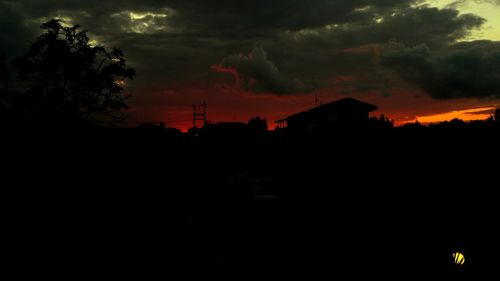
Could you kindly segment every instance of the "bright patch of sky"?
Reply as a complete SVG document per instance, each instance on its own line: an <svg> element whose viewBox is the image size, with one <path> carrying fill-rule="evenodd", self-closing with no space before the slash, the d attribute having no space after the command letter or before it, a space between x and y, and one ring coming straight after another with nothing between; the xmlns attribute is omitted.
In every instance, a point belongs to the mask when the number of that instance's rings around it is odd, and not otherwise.
<svg viewBox="0 0 500 281"><path fill-rule="evenodd" d="M484 40L482 39L500 41L500 5L496 4L491 1L485 0L466 0L462 1L450 0L427 0L429 5L441 8L451 5L453 5L462 13L472 13L480 16L486 19L487 21L481 29L472 33L469 40Z"/></svg>

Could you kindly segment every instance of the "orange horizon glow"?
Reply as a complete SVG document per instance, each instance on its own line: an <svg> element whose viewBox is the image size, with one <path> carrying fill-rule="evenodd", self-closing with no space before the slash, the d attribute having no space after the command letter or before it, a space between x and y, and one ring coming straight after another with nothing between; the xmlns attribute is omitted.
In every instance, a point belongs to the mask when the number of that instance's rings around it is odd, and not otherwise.
<svg viewBox="0 0 500 281"><path fill-rule="evenodd" d="M352 78L348 76L340 76L332 77L332 81L335 85L331 87L319 89L311 93L279 96L271 93L254 93L247 89L242 88L237 77L231 76L216 82L182 84L165 90L154 91L143 104L138 104L128 111L134 124L146 122L164 122L167 127L177 128L185 132L192 127L192 104L208 103L207 118L211 123L224 122L240 122L247 123L250 119L258 116L267 119L269 131L276 127L274 121L296 113L305 111L315 107L318 99L322 103L332 102L348 96L378 106L379 110L371 113L370 117L378 117L382 114L394 121L396 127L417 121L421 123L431 123L447 121L457 118L465 121L486 119L493 115L495 108L500 106L500 100L465 99L436 100L419 90L403 88L388 88L389 96L383 96L377 91L344 93L343 83L349 83ZM221 69L231 71L231 69Z"/></svg>
<svg viewBox="0 0 500 281"><path fill-rule="evenodd" d="M493 116L493 113L496 108L495 106L489 106L483 107L472 108L460 110L455 110L442 113L433 114L429 115L417 116L413 119L403 121L395 119L395 126L404 126L402 125L418 122L422 124L429 124L442 122L446 121L450 121L454 119L459 119L465 121L485 120ZM192 125L192 121L182 121L187 125L178 127L185 133ZM273 121L268 119L268 124L269 130L275 130L276 125Z"/></svg>
<svg viewBox="0 0 500 281"><path fill-rule="evenodd" d="M429 124L442 122L446 121L450 121L454 119L459 119L465 121L485 120L493 116L493 111L497 108L493 106L489 106L483 107L472 108L460 110L454 110L446 112L421 116L417 116L413 119L407 121L399 122L399 125L418 122L424 124Z"/></svg>

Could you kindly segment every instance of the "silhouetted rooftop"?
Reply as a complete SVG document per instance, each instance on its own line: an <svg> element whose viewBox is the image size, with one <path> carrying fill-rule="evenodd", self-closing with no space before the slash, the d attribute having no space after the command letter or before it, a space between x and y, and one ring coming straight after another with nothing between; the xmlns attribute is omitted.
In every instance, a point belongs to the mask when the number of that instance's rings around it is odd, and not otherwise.
<svg viewBox="0 0 500 281"><path fill-rule="evenodd" d="M297 117L304 114L308 114L313 113L317 111L325 111L348 110L359 110L369 112L375 111L379 108L377 106L364 102L351 98L345 98L336 101L325 104L319 106L306 111L297 113L289 116L282 120L278 120L277 122L284 121L287 119Z"/></svg>

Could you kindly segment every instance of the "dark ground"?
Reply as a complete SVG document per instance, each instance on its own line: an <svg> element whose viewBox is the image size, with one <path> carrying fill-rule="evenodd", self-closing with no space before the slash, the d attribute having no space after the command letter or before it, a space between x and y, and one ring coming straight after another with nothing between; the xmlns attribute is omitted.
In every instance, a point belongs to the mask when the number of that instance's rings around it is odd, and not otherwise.
<svg viewBox="0 0 500 281"><path fill-rule="evenodd" d="M11 132L4 134L2 180L4 266L19 280L33 277L54 279L111 278L186 280L310 280L378 278L393 279L427 278L479 280L487 276L490 280L499 275L498 241L499 133L490 131L404 132L400 131L353 133L311 139L270 141L242 141L235 139L190 140L119 130L94 130L53 134L46 131ZM465 253L466 263L461 268L453 265L451 255L456 251Z"/></svg>

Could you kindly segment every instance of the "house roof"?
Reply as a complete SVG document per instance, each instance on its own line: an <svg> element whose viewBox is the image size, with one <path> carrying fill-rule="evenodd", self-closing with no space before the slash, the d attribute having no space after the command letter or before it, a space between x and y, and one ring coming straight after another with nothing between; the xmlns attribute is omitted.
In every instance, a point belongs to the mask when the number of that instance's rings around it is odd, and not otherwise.
<svg viewBox="0 0 500 281"><path fill-rule="evenodd" d="M377 106L367 103L351 98L345 98L340 100L339 100L322 105L303 112L298 113L288 116L286 119L300 116L305 114L309 114L315 112L329 110L327 111L342 110L348 110L353 109L365 111L370 112L377 110L378 108Z"/></svg>

